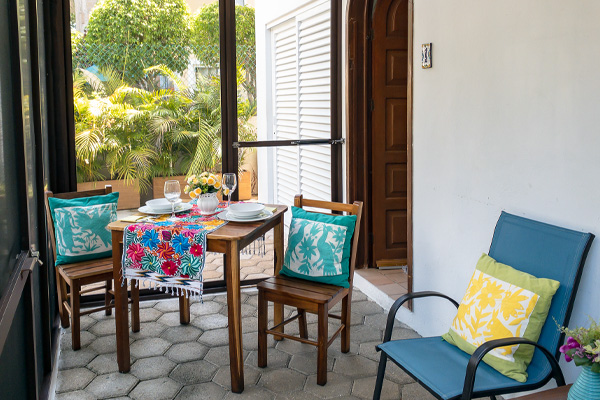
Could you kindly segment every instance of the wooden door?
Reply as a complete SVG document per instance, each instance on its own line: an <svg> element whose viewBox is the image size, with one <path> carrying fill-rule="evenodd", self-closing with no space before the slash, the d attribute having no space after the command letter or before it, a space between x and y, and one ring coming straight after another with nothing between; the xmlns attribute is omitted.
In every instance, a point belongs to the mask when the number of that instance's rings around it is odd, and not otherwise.
<svg viewBox="0 0 600 400"><path fill-rule="evenodd" d="M373 263L379 266L390 265L406 265L408 253L407 233L408 229L407 223L408 153L407 104L409 36L408 0L378 0L373 21L372 64L372 123L371 128L372 192L372 228L373 236L372 247Z"/></svg>

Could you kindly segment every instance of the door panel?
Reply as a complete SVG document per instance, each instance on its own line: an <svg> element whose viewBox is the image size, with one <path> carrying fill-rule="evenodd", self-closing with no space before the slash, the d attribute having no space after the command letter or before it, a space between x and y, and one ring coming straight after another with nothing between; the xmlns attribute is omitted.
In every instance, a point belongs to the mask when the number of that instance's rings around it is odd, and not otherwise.
<svg viewBox="0 0 600 400"><path fill-rule="evenodd" d="M256 147L256 170L259 201L292 204L295 195L303 194L306 198L341 201L341 190L342 166L340 158L341 130L337 128L340 115L336 81L339 76L337 28L341 12L338 0L313 0L298 9L290 1L289 12L282 18L267 25L266 51L267 63L263 66L259 63L250 68L256 70L257 85L266 87L265 91L258 91L256 96L257 110L256 139L241 136L234 146L241 149L239 154L250 155ZM257 24L263 23L260 16L267 15L266 5L256 5ZM238 101L245 102L247 96L241 95Z"/></svg>
<svg viewBox="0 0 600 400"><path fill-rule="evenodd" d="M407 147L407 86L408 56L408 0L379 0L377 4L373 21L386 21L386 24L374 23L372 54L373 77L372 88L373 105L372 120L372 169L373 189L372 193L373 237L373 260L376 265L379 260L397 260L399 265L407 265L407 186L408 182Z"/></svg>

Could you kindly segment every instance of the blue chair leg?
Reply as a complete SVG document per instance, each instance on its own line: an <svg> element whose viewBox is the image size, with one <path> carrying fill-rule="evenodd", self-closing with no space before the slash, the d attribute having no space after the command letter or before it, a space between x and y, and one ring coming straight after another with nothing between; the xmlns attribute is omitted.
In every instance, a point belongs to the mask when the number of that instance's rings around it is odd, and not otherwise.
<svg viewBox="0 0 600 400"><path fill-rule="evenodd" d="M378 371L376 383L374 391L373 400L379 400L380 398L384 379L387 360L387 356L382 350L380 360L378 368Z"/></svg>

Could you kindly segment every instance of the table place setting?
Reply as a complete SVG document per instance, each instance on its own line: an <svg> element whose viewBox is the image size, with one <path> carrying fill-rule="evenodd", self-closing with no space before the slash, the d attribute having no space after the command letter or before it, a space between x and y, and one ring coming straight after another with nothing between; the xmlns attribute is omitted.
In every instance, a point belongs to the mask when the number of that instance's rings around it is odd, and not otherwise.
<svg viewBox="0 0 600 400"><path fill-rule="evenodd" d="M245 254L266 254L265 234L272 232L273 272L277 273L282 267L284 248L284 215L288 208L284 205L268 206L253 202L218 202L217 191L229 196L235 189L235 178L226 178L224 173L222 184L220 175L204 173L197 176L192 175L187 178L183 192L190 196L191 209L179 211L181 192L178 181L166 181L165 186L165 199L171 206L170 211L163 198L160 203L150 202L145 205L151 208L164 206L155 212L130 216L111 223L107 227L112 234L113 276L116 283L114 288L118 370L122 372L130 372L131 364L128 319L128 295L127 284L130 279L133 287L139 287L139 281L144 281L145 285L179 297L180 324L190 323L190 298L201 300L204 288L203 273L207 252L223 254L223 281L211 281L211 288L223 288L227 293L228 340L232 391L239 393L243 391L244 383L241 314L241 285L257 283L255 279L243 280L241 273L241 257ZM132 331L139 332L139 308L132 306ZM276 312L276 319L283 321L283 308ZM136 296L132 290L132 301L136 305Z"/></svg>
<svg viewBox="0 0 600 400"><path fill-rule="evenodd" d="M266 219L273 215L275 208L271 207L266 207L262 204L258 203L236 203L229 206L229 207L217 215L222 220L233 222L254 222Z"/></svg>
<svg viewBox="0 0 600 400"><path fill-rule="evenodd" d="M205 264L206 248L206 236L229 222L242 223L262 221L271 217L276 209L259 203L223 202L218 201L216 194L222 188L227 189L226 194L230 197L236 185L234 179L229 178L227 185L221 183L218 176L212 174L204 173L198 177L192 176L187 179L187 184L184 190L193 200L188 203L182 202L179 182L175 180L166 181L164 190L165 198L150 200L137 210L145 215L133 215L120 220L131 224L125 227L123 235L122 279L134 279L139 286L139 281L146 281L151 288L167 292L173 295L201 298L203 291L203 282L202 273ZM204 194L214 194L215 204L209 207L198 204ZM247 251L264 250L264 237L250 247Z"/></svg>
<svg viewBox="0 0 600 400"><path fill-rule="evenodd" d="M180 202L172 203L165 198L159 198L146 201L146 205L139 208L138 207L138 211L145 214L157 215L161 215L168 214L172 212L179 213L191 210L194 205L190 203Z"/></svg>

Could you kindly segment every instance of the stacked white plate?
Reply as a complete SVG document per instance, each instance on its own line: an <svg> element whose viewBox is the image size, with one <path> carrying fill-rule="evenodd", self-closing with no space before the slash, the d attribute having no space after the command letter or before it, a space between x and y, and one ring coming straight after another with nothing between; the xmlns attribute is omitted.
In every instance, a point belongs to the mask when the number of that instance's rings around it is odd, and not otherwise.
<svg viewBox="0 0 600 400"><path fill-rule="evenodd" d="M231 204L227 210L219 213L218 217L223 220L235 222L248 222L259 221L268 218L274 214L271 211L267 210L263 204L255 203L237 203L235 204Z"/></svg>
<svg viewBox="0 0 600 400"><path fill-rule="evenodd" d="M160 199L155 199L146 201L146 206L147 206L154 211L159 212L170 212L172 206L170 202L165 198L158 198ZM180 199L175 205L177 207L181 201Z"/></svg>
<svg viewBox="0 0 600 400"><path fill-rule="evenodd" d="M160 215L161 214L169 214L172 210L172 206L170 202L165 198L160 198L147 201L145 206L140 207L138 210L139 211L146 214ZM192 208L192 205L188 203L182 203L180 199L175 205L175 213L179 212L186 211Z"/></svg>
<svg viewBox="0 0 600 400"><path fill-rule="evenodd" d="M229 205L228 212L231 217L238 219L253 219L257 217L264 211L265 207L263 204L255 203L238 203Z"/></svg>

